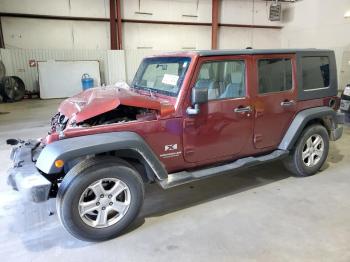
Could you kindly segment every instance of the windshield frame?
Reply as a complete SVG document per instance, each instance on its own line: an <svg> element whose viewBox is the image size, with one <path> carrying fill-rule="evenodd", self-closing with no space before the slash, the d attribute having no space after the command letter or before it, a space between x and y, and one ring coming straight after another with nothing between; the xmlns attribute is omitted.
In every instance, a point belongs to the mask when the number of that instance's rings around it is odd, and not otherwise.
<svg viewBox="0 0 350 262"><path fill-rule="evenodd" d="M192 60L192 56L156 56L152 57L148 57L143 59L135 75L131 84L131 87L137 90L147 91L151 94L158 94L175 98L177 98L179 94L183 87L183 84L189 70ZM142 86L136 82L140 81L146 70L149 65L158 63L165 62L167 60L172 60L168 62L174 61L174 63L179 62L187 62L186 68L182 72L177 81L177 89L178 87L177 93L150 87ZM151 61L151 63L148 62Z"/></svg>

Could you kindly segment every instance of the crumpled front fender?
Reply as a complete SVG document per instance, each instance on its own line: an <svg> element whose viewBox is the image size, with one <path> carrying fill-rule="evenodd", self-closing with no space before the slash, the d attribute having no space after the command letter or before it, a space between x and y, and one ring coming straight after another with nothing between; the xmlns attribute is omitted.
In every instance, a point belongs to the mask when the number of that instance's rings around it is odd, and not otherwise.
<svg viewBox="0 0 350 262"><path fill-rule="evenodd" d="M157 157L152 150L147 144L142 137L133 132L111 132L109 133L105 133L69 138L60 140L47 145L42 151L36 163L36 167L43 172L47 174L53 174L61 172L63 168L57 168L54 164L56 160L62 160L67 163L72 160L80 157L121 150L130 150L135 152L148 166L159 180L167 179L167 172Z"/></svg>

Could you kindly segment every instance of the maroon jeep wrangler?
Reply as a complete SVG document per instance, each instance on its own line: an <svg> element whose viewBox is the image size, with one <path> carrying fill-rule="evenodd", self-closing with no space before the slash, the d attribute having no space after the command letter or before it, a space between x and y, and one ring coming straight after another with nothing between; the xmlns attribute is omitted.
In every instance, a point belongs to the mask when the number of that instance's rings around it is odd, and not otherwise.
<svg viewBox="0 0 350 262"><path fill-rule="evenodd" d="M52 127L47 137L40 140L23 141L9 138L8 143L14 145L11 155L14 165L9 171L8 181L13 188L23 193L28 200L39 202L52 198L57 198L57 212L63 225L69 233L80 239L90 241L100 241L118 236L135 220L142 206L144 195L144 184L156 182L165 189L204 178L282 158L287 169L296 176L307 176L315 174L326 160L329 148L329 140L335 141L341 137L343 116L337 112L338 108L336 63L333 51L312 49L298 50L252 50L197 51L172 53L144 58L129 88L101 87L87 90L62 102L57 113L52 119Z"/></svg>

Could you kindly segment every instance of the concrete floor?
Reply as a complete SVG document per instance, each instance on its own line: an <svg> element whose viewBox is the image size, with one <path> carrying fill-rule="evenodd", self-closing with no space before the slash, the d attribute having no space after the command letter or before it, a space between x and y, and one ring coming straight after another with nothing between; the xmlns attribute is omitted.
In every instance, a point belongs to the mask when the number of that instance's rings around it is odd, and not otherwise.
<svg viewBox="0 0 350 262"><path fill-rule="evenodd" d="M279 162L248 169L237 174L229 174L193 183L165 191L155 185L147 186L145 204L140 217L131 230L117 239L101 243L87 243L72 238L60 225L56 214L49 216L49 210L55 210L55 204L53 200L43 204L24 203L16 192L10 190L6 183L6 170L10 164L8 157L10 149L3 140L10 137L23 138L39 137L47 133L49 117L56 111L59 100L35 100L9 104L0 104L0 158L2 162L0 166L0 261L113 261L290 261L350 261L350 127L346 128L343 139L331 144L330 154L322 172L314 176L306 178L295 178L285 171Z"/></svg>

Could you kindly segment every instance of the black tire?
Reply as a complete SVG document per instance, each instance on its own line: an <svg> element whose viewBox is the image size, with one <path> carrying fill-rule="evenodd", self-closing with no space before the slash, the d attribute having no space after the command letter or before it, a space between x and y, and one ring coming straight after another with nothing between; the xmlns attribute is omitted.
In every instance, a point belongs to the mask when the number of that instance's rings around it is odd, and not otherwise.
<svg viewBox="0 0 350 262"><path fill-rule="evenodd" d="M57 213L62 224L67 231L75 237L82 240L95 242L102 241L114 238L121 234L136 218L142 206L144 197L144 187L142 179L136 170L126 162L120 159L113 157L105 157L101 158L93 158L85 160L74 166L68 173L63 180L59 188L56 201ZM128 186L130 194L130 203L126 212L120 220L114 224L105 227L99 228L94 227L84 222L79 213L79 202L83 193L93 182L104 178L108 179L118 179Z"/></svg>
<svg viewBox="0 0 350 262"><path fill-rule="evenodd" d="M5 102L13 102L22 100L25 94L25 85L23 81L18 77L14 76L5 76L7 77L3 77L0 81L0 94Z"/></svg>
<svg viewBox="0 0 350 262"><path fill-rule="evenodd" d="M294 174L295 176L300 177L304 177L308 176L313 175L320 169L326 160L328 155L329 147L329 136L327 131L325 127L316 123L315 125L311 125L305 128L301 134L294 147L291 151L288 157L284 160L284 164L287 170ZM316 136L320 136L323 140L323 152L316 163L312 166L308 166L302 158L302 154L306 147L306 142L311 138Z"/></svg>

